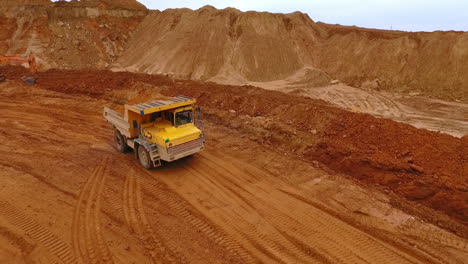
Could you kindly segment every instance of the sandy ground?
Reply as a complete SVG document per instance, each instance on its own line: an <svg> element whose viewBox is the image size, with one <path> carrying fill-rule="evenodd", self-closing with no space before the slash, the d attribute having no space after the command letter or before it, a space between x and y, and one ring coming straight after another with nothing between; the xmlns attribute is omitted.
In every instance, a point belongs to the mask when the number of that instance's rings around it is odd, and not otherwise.
<svg viewBox="0 0 468 264"><path fill-rule="evenodd" d="M451 102L419 96L417 93L409 94L400 94L374 90L357 88L342 84L333 85L322 87L311 87L306 84L302 85L293 84L287 81L276 81L274 82L260 83L252 82L251 84L257 87L305 96L316 99L321 99L331 103L336 106L353 112L373 114L374 116L387 118L412 125L417 128L427 129L433 131L439 131L457 137L462 137L468 133L468 105L463 103Z"/></svg>
<svg viewBox="0 0 468 264"><path fill-rule="evenodd" d="M236 130L207 123L208 145L206 151L151 171L143 170L131 154L116 153L112 145L112 128L101 118L101 108L111 102L82 95L71 95L8 82L0 85L0 138L3 143L0 147L0 263L304 263L464 263L468 257L468 245L466 240L407 214L391 205L389 196L373 188L357 185L343 176L279 154L253 142Z"/></svg>

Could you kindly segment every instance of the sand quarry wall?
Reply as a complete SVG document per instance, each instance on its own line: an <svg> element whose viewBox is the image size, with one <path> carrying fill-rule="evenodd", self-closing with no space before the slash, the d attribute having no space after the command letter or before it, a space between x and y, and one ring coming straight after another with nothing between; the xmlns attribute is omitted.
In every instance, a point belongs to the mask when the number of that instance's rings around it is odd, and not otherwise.
<svg viewBox="0 0 468 264"><path fill-rule="evenodd" d="M144 6L135 1L112 1L96 0L64 2L65 1L53 2L48 0L20 1L0 0L0 54L32 53L38 57L40 71L50 68L106 68L122 54L131 38L132 32L148 12Z"/></svg>
<svg viewBox="0 0 468 264"><path fill-rule="evenodd" d="M296 74L307 66L353 86L360 86L373 80L372 88L396 91L419 91L425 94L447 99L468 100L468 33L456 32L414 33L365 29L354 27L346 27L316 23L306 15L298 12L290 14L278 14L251 12L241 12L234 9L216 10L210 6L197 10L182 9L151 12L140 25L133 41L119 61L121 65L135 71L150 73L173 73L179 77L214 81L232 84L241 84L249 82L265 82L289 78L300 83L309 77ZM316 83L309 81L311 85L319 86L323 85L323 80L318 79Z"/></svg>
<svg viewBox="0 0 468 264"><path fill-rule="evenodd" d="M290 14L279 14L252 12L241 12L235 9L218 10L209 6L197 10L183 9L174 9L163 11L149 11L135 0L87 0L67 2L52 2L48 0L30 0L22 1L0 0L0 54L31 52L37 55L42 69L53 68L114 68L147 73L167 73L179 78L213 81L228 84L246 84L252 82L266 82L286 79L291 83L312 86L325 86L335 78L353 86L392 91L416 91L443 99L468 101L468 33L456 32L415 33L375 30L315 23L308 15L298 12Z"/></svg>

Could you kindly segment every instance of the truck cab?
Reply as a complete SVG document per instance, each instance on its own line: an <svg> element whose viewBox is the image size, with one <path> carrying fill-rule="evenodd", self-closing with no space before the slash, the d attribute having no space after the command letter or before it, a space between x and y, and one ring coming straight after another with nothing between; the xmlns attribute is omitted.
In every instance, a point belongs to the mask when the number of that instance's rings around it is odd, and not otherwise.
<svg viewBox="0 0 468 264"><path fill-rule="evenodd" d="M104 108L104 116L106 120L113 124L115 130L114 141L117 149L122 152L126 152L129 148L134 149L135 155L140 162L142 166L149 169L155 167L161 166L161 161L171 162L196 153L204 149L205 139L202 129L201 112L194 107L196 100L192 98L183 96L178 96L172 98L134 105L125 105L125 112L123 116L108 108ZM195 126L195 115L198 119Z"/></svg>

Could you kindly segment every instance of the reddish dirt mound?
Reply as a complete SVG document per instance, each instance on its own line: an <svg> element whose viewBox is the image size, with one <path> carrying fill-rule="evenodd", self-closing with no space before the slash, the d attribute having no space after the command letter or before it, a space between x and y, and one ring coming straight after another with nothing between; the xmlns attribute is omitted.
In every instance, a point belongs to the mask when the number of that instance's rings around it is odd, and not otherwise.
<svg viewBox="0 0 468 264"><path fill-rule="evenodd" d="M331 167L364 181L386 186L410 200L419 201L428 206L445 212L468 225L468 145L466 141L449 136L415 128L405 124L393 122L385 119L379 119L366 115L349 114L338 117L328 129L330 131L317 150L310 154Z"/></svg>
<svg viewBox="0 0 468 264"><path fill-rule="evenodd" d="M137 82L158 86L164 95L173 95L182 94L198 98L199 104L205 107L206 116L212 122L232 127L242 131L251 139L288 155L293 155L313 162L318 161L335 170L347 174L364 183L383 186L406 198L443 212L464 224L468 225L468 143L465 137L461 139L442 134L414 128L412 126L363 114L352 113L329 106L326 102L245 86L224 86L212 83L204 83L189 81L174 81L166 77L127 73L115 73L103 71L53 71L39 74L39 86L49 89L71 93L81 93L98 97L109 97L111 91L132 87ZM18 78L24 73L24 69L9 67L6 71L8 78Z"/></svg>

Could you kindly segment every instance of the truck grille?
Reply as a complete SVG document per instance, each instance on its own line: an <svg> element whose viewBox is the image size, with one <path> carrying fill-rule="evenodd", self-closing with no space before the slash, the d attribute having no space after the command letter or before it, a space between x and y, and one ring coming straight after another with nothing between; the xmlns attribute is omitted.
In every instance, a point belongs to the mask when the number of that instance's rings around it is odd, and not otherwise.
<svg viewBox="0 0 468 264"><path fill-rule="evenodd" d="M194 139L198 137L199 136L198 132L197 134L193 134L185 136L180 138L174 139L171 140L172 143L178 145L180 141L181 142L184 142L191 139L193 140ZM190 142L185 142L188 143ZM186 143L182 143L184 144Z"/></svg>
<svg viewBox="0 0 468 264"><path fill-rule="evenodd" d="M203 147L203 138L199 138L199 139L194 140L175 146L168 149L168 154L172 156L178 155L188 151L202 147Z"/></svg>

